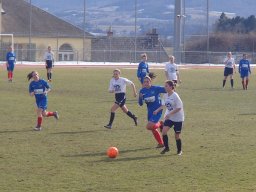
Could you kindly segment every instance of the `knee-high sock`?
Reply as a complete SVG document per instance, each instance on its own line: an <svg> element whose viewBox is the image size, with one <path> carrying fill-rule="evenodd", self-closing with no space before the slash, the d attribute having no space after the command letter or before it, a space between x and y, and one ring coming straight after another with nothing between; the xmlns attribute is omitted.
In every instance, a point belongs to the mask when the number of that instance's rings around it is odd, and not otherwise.
<svg viewBox="0 0 256 192"><path fill-rule="evenodd" d="M134 119L135 117L134 113L133 115L129 110L126 114L131 118Z"/></svg>
<svg viewBox="0 0 256 192"><path fill-rule="evenodd" d="M158 130L157 129L153 129L152 132L155 138L158 143L159 144L163 144L163 141L161 136Z"/></svg>
<svg viewBox="0 0 256 192"><path fill-rule="evenodd" d="M177 139L179 140L176 140L177 152L180 152L182 147L181 139Z"/></svg>
<svg viewBox="0 0 256 192"><path fill-rule="evenodd" d="M113 112L111 112L110 116L109 125L112 125L113 122L115 117L115 113Z"/></svg>
<svg viewBox="0 0 256 192"><path fill-rule="evenodd" d="M245 85L243 79L242 82L243 89L245 89Z"/></svg>
<svg viewBox="0 0 256 192"><path fill-rule="evenodd" d="M168 135L163 135L163 139L164 145L166 149L169 149L168 140Z"/></svg>
<svg viewBox="0 0 256 192"><path fill-rule="evenodd" d="M160 127L161 126L160 122L157 122L153 127L153 129L156 129Z"/></svg>
<svg viewBox="0 0 256 192"><path fill-rule="evenodd" d="M225 87L226 80L223 80L223 87Z"/></svg>
<svg viewBox="0 0 256 192"><path fill-rule="evenodd" d="M247 89L249 81L249 79L246 79L246 86L245 84L246 89Z"/></svg>
<svg viewBox="0 0 256 192"><path fill-rule="evenodd" d="M47 73L47 78L49 81L50 77L50 76L48 72Z"/></svg>
<svg viewBox="0 0 256 192"><path fill-rule="evenodd" d="M48 112L46 116L47 117L54 116L54 112Z"/></svg>
<svg viewBox="0 0 256 192"><path fill-rule="evenodd" d="M37 126L41 127L42 121L42 117L38 117L37 122Z"/></svg>
<svg viewBox="0 0 256 192"><path fill-rule="evenodd" d="M230 81L232 89L234 85L234 80L232 79Z"/></svg>

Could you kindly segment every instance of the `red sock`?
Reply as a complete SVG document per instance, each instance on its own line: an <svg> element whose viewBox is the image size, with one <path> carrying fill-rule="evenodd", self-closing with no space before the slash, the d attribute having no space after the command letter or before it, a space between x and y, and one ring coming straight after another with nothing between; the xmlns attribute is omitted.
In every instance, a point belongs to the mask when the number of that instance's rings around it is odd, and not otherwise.
<svg viewBox="0 0 256 192"><path fill-rule="evenodd" d="M244 81L242 79L242 84L244 90L245 88Z"/></svg>
<svg viewBox="0 0 256 192"><path fill-rule="evenodd" d="M159 144L163 144L163 141L161 136L158 130L157 129L153 129L155 130L152 130L152 132L155 138L158 143Z"/></svg>
<svg viewBox="0 0 256 192"><path fill-rule="evenodd" d="M37 124L40 128L41 127L42 121L42 117L38 117Z"/></svg>
<svg viewBox="0 0 256 192"><path fill-rule="evenodd" d="M157 122L153 127L153 129L155 129L159 128L161 124L159 123L161 122Z"/></svg>
<svg viewBox="0 0 256 192"><path fill-rule="evenodd" d="M54 116L54 112L48 112L46 116L48 117L53 116Z"/></svg>
<svg viewBox="0 0 256 192"><path fill-rule="evenodd" d="M10 77L12 80L13 76L13 72L10 72Z"/></svg>
<svg viewBox="0 0 256 192"><path fill-rule="evenodd" d="M8 71L8 79L10 79L10 75L11 77L10 72L10 71Z"/></svg>

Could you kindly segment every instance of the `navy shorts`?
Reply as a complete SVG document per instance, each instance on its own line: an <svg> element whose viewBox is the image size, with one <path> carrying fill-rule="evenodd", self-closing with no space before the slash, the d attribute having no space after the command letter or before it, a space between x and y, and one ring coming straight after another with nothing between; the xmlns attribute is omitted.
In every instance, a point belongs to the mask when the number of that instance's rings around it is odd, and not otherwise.
<svg viewBox="0 0 256 192"><path fill-rule="evenodd" d="M48 104L47 98L43 98L45 99L36 100L37 107L42 109L44 112L47 108L47 102Z"/></svg>
<svg viewBox="0 0 256 192"><path fill-rule="evenodd" d="M46 69L51 68L53 67L53 63L52 60L46 60Z"/></svg>
<svg viewBox="0 0 256 192"><path fill-rule="evenodd" d="M154 116L153 111L148 111L148 121L156 123L159 122L160 119L162 115L162 110L159 112L155 115Z"/></svg>
<svg viewBox="0 0 256 192"><path fill-rule="evenodd" d="M173 125L174 127L175 134L176 133L180 133L182 129L182 126L183 122L176 122L169 120L165 120L164 122L164 126L167 126L171 128Z"/></svg>
<svg viewBox="0 0 256 192"><path fill-rule="evenodd" d="M249 71L247 70L241 70L240 76L242 77L240 78L244 78L249 76Z"/></svg>
<svg viewBox="0 0 256 192"><path fill-rule="evenodd" d="M9 67L7 67L7 71L14 71L14 64L9 64Z"/></svg>
<svg viewBox="0 0 256 192"><path fill-rule="evenodd" d="M231 75L233 75L233 68L231 68L225 67L224 71L224 75L225 77Z"/></svg>
<svg viewBox="0 0 256 192"><path fill-rule="evenodd" d="M116 99L115 103L121 107L123 107L125 104L126 100L125 93L116 93L115 96L115 101Z"/></svg>

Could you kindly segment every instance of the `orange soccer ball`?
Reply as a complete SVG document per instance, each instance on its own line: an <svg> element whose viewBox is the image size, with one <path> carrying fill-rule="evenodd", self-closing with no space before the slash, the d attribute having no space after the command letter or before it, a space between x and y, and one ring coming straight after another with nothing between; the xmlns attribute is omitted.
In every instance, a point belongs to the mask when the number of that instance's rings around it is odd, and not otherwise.
<svg viewBox="0 0 256 192"><path fill-rule="evenodd" d="M115 147L109 147L107 151L107 156L110 158L116 158L118 154L119 153L117 148Z"/></svg>

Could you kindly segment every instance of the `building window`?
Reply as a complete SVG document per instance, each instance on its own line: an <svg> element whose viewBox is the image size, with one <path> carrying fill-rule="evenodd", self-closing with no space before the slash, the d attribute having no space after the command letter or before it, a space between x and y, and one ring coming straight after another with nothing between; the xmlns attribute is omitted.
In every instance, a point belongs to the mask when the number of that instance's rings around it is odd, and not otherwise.
<svg viewBox="0 0 256 192"><path fill-rule="evenodd" d="M72 46L68 44L64 44L60 46L58 55L59 61L72 61L74 58L74 52Z"/></svg>

